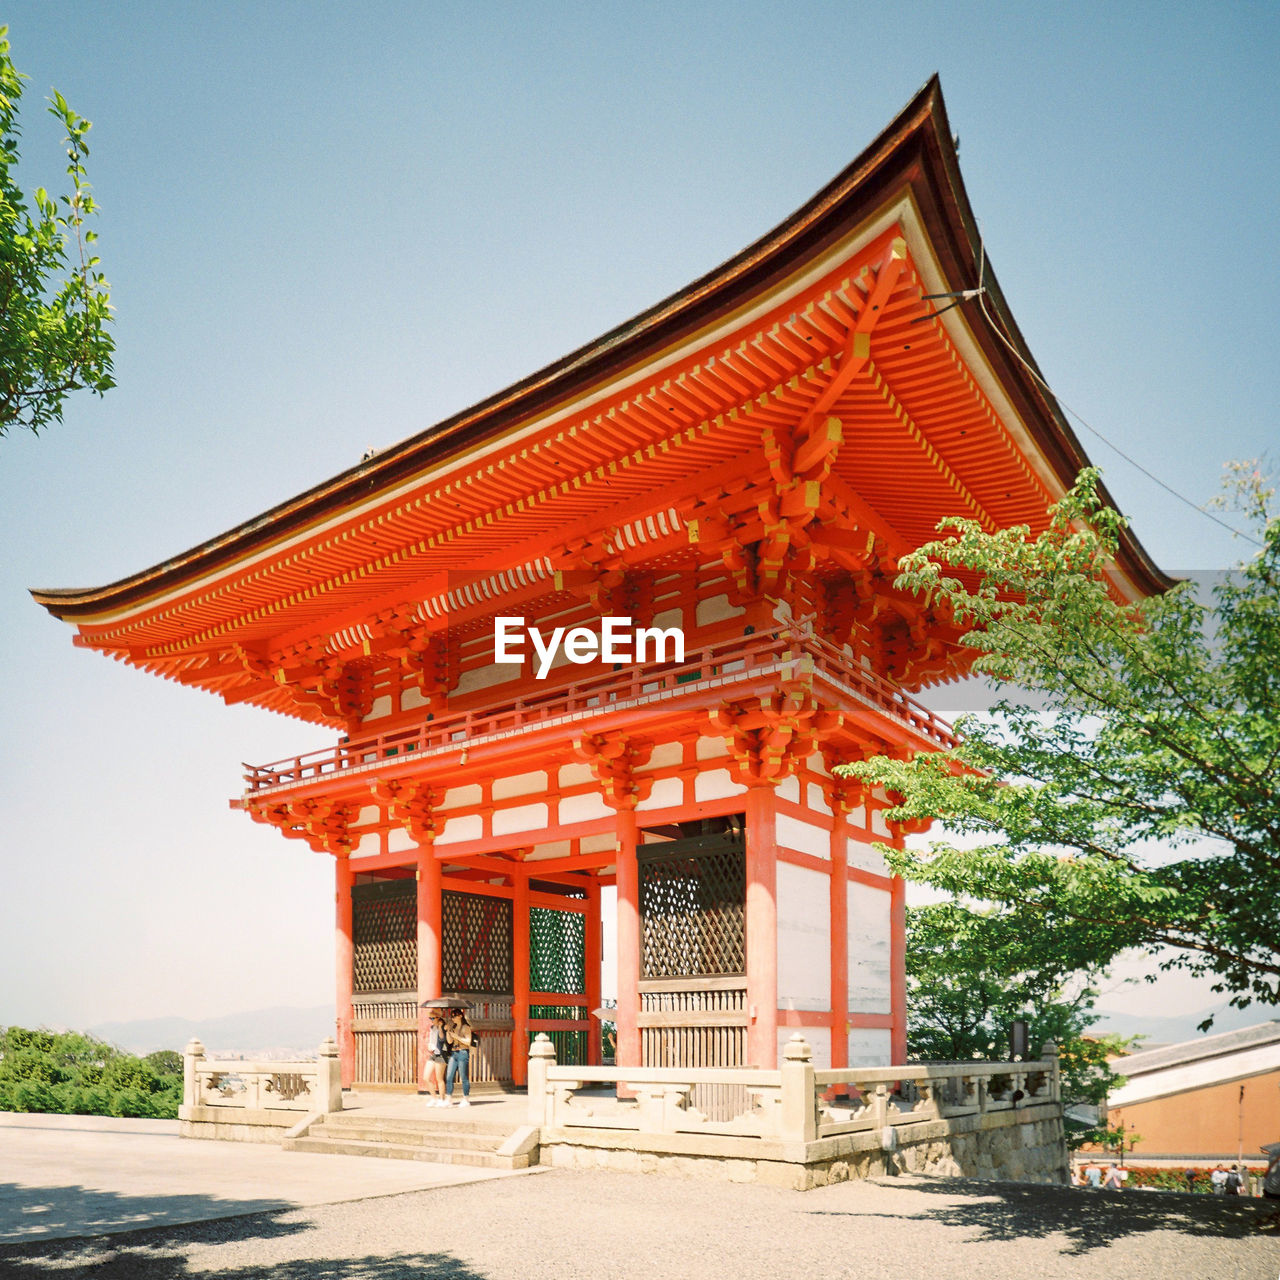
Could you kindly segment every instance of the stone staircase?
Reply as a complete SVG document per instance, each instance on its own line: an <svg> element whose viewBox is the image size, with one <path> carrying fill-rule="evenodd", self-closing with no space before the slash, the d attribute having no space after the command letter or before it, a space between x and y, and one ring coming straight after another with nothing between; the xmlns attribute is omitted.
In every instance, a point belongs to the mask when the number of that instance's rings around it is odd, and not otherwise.
<svg viewBox="0 0 1280 1280"><path fill-rule="evenodd" d="M373 1115L356 1111L317 1116L303 1129L292 1131L282 1144L285 1150L417 1160L494 1169L522 1169L538 1163L538 1129L525 1126L517 1128L455 1112L439 1117L393 1117Z"/></svg>

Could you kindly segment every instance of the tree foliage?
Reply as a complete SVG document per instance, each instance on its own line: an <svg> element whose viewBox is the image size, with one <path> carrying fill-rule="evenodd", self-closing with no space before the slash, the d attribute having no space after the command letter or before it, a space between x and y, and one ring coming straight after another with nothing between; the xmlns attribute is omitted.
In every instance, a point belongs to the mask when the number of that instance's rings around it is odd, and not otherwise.
<svg viewBox="0 0 1280 1280"><path fill-rule="evenodd" d="M183 1090L182 1057L173 1051L160 1051L142 1060L94 1037L76 1032L58 1033L12 1026L0 1029L0 1110L168 1118L176 1117Z"/></svg>
<svg viewBox="0 0 1280 1280"><path fill-rule="evenodd" d="M911 1058L928 1061L999 1060L1010 1057L1010 1029L1015 1018L1028 1021L1028 1047L1033 1058L1049 1040L1059 1048L1063 1101L1097 1108L1122 1078L1111 1066L1108 1058L1128 1048L1131 1041L1090 1031L1099 1018L1091 1009L1104 971L1082 940L1023 930L999 909L975 909L953 900L908 909L906 943L908 1047ZM1103 1129L1075 1129L1073 1143L1104 1140Z"/></svg>
<svg viewBox="0 0 1280 1280"><path fill-rule="evenodd" d="M55 197L42 187L35 190L29 204L17 182L20 101L25 78L12 63L6 27L0 27L0 437L14 426L37 432L61 418L65 399L73 391L85 387L100 395L113 386L109 287L91 250L97 235L86 223L97 212L85 171L89 122L78 115L55 90L48 110L64 126L69 193Z"/></svg>
<svg viewBox="0 0 1280 1280"><path fill-rule="evenodd" d="M975 669L1039 698L1034 706L1021 694L1000 700L989 716L962 718L956 749L907 761L880 759L840 767L900 800L892 819L942 819L945 835L923 851L886 851L897 872L955 895L996 905L1011 932L1038 933L1104 964L1126 947L1173 948L1171 964L1213 977L1235 1004L1280 1001L1280 714L1280 521L1269 514L1270 491L1247 469L1239 473L1237 491L1261 550L1216 586L1211 605L1198 602L1187 583L1136 604L1123 596L1114 565L1122 519L1099 500L1096 473L1087 470L1052 512L1048 529L1033 538L1025 527L990 533L969 519L945 521L943 537L901 561L898 585L928 598L964 626Z"/></svg>

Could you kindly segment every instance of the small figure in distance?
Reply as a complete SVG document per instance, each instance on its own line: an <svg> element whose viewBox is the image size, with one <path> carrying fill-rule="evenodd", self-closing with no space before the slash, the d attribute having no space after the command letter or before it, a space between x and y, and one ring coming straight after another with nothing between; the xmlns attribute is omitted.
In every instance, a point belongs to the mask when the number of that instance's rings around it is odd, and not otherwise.
<svg viewBox="0 0 1280 1280"><path fill-rule="evenodd" d="M1123 1189L1123 1178L1122 1173L1117 1165L1113 1164L1109 1168L1104 1183L1104 1189L1113 1190L1119 1190Z"/></svg>
<svg viewBox="0 0 1280 1280"><path fill-rule="evenodd" d="M1224 1194L1230 1196L1239 1196L1243 1194L1244 1182L1239 1165L1233 1165L1231 1169L1227 1174L1224 1184Z"/></svg>
<svg viewBox="0 0 1280 1280"><path fill-rule="evenodd" d="M1186 1191L1192 1194L1195 1190L1195 1184L1197 1176L1197 1170L1193 1168L1187 1168L1184 1172L1184 1177L1186 1185Z"/></svg>
<svg viewBox="0 0 1280 1280"><path fill-rule="evenodd" d="M1099 1189L1102 1184L1102 1170L1097 1164L1091 1162L1085 1170L1087 1185L1092 1189Z"/></svg>
<svg viewBox="0 0 1280 1280"><path fill-rule="evenodd" d="M1085 1166L1082 1163L1077 1169L1073 1181L1073 1186L1080 1188L1085 1188L1089 1185Z"/></svg>
<svg viewBox="0 0 1280 1280"><path fill-rule="evenodd" d="M1210 1179L1213 1193L1217 1195L1221 1195L1225 1194L1225 1188L1228 1177L1226 1169L1220 1164L1211 1171Z"/></svg>

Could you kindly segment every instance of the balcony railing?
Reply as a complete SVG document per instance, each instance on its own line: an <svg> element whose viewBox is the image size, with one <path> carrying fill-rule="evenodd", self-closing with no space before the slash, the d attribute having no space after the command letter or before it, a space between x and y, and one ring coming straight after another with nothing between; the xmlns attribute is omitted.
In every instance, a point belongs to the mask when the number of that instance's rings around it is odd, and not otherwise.
<svg viewBox="0 0 1280 1280"><path fill-rule="evenodd" d="M949 725L896 686L855 664L845 651L816 635L809 624L786 624L745 637L735 637L703 646L687 654L683 663L654 662L603 673L475 709L437 714L418 725L345 741L334 746L259 766L245 766L246 794L307 783L409 756L418 758L515 735L568 720L583 719L642 705L750 684L770 675L789 680L808 671L822 676L849 699L895 721L932 746L946 748L955 742Z"/></svg>

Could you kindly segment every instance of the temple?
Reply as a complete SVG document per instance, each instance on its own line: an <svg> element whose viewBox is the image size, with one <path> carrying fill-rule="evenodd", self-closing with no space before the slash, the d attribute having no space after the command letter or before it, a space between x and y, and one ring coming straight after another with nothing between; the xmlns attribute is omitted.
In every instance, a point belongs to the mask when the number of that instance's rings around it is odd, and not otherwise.
<svg viewBox="0 0 1280 1280"><path fill-rule="evenodd" d="M1042 385L988 262L985 267L936 79L848 168L780 226L682 291L542 371L207 543L101 590L36 590L36 601L76 628L75 642L157 675L333 729L332 748L250 768L235 806L329 860L336 887L338 1037L343 1085L417 1086L426 1028L419 1002L448 993L469 1001L479 1034L475 1078L521 1085L531 1036L550 1032L560 1063L599 1062L603 889L616 887L617 1060L622 1066L776 1066L782 1041L800 1029L819 1067L905 1062L904 892L873 845L905 838L883 815L891 800L833 776L837 762L937 749L951 732L918 698L966 670L954 620L894 587L896 561L950 515L1035 530L1088 459ZM1116 564L1115 588L1135 599L1169 584L1127 533Z"/></svg>

